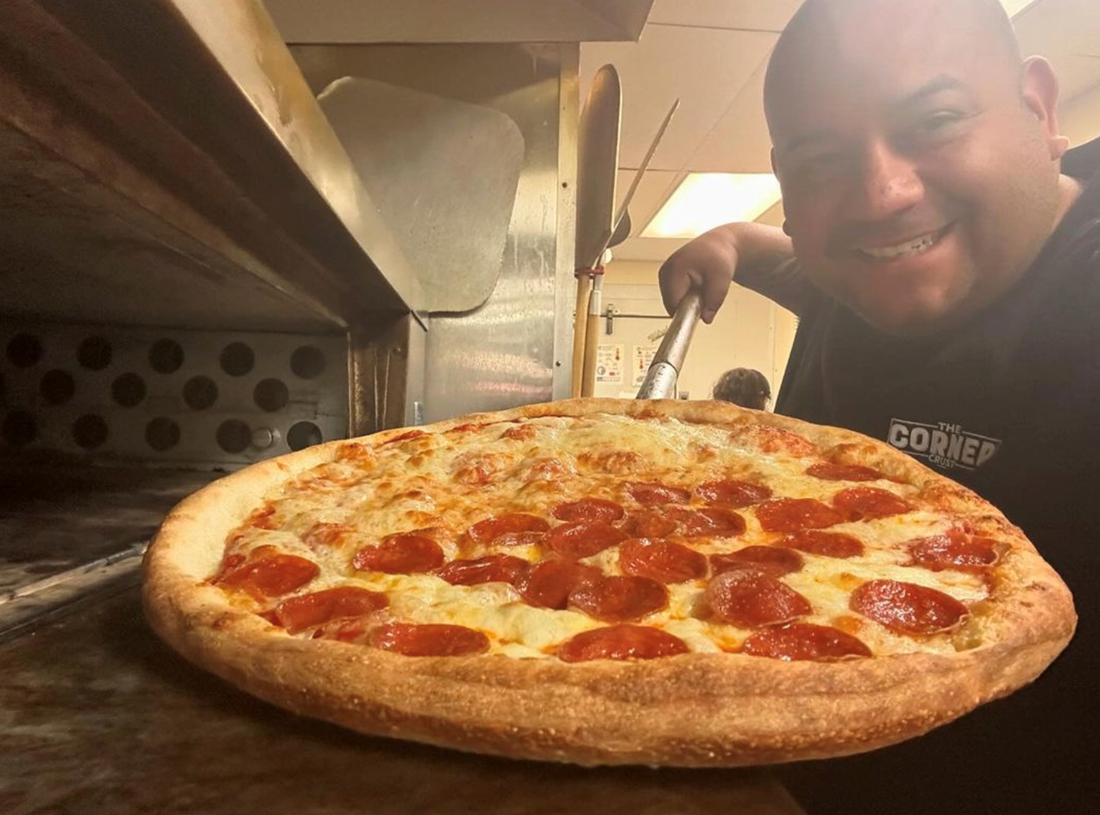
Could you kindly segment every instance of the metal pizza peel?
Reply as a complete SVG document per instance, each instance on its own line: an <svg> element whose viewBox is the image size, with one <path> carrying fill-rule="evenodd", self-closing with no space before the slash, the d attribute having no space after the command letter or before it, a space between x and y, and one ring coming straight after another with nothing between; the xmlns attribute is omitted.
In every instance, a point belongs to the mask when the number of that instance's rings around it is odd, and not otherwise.
<svg viewBox="0 0 1100 815"><path fill-rule="evenodd" d="M652 361L642 385L637 394L637 399L677 399L677 383L687 352L701 313L702 303L701 292L690 290L680 303L673 317L670 325Z"/></svg>

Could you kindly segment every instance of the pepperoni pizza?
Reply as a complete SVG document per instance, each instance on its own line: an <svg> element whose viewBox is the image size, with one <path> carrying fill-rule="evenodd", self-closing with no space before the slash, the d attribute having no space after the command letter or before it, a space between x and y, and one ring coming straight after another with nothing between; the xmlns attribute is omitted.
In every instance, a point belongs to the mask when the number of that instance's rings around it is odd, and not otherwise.
<svg viewBox="0 0 1100 815"><path fill-rule="evenodd" d="M889 447L855 434L717 403L577 400L541 405L323 445L249 468L203 489L171 512L146 557L145 600L152 626L184 655L243 688L284 707L370 733L507 756L594 764L741 765L840 755L880 747L924 732L1033 681L1067 644L1077 622L1068 589L1018 530L988 503Z"/></svg>

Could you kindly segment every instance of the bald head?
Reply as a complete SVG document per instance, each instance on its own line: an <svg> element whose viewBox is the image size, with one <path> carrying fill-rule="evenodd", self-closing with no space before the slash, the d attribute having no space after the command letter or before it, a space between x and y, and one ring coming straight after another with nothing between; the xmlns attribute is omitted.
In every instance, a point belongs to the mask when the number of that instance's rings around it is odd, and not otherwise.
<svg viewBox="0 0 1100 815"><path fill-rule="evenodd" d="M913 20L937 18L936 39L948 40L992 60L1007 81L1016 81L1022 59L1010 18L998 0L806 0L782 32L768 65L765 81L765 109L771 127L777 110L787 103L791 84L820 67L818 61L834 62L850 51L859 52L864 45L903 35L907 29L914 36L921 36L911 26Z"/></svg>

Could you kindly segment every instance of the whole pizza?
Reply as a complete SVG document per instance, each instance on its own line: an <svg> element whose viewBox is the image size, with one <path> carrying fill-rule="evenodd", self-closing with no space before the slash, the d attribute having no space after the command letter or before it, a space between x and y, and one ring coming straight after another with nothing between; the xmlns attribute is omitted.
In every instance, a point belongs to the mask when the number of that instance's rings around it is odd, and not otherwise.
<svg viewBox="0 0 1100 815"><path fill-rule="evenodd" d="M1067 644L1077 623L1070 593L1021 532L990 504L890 447L857 434L712 402L643 402L585 399L539 405L327 444L247 468L198 492L170 513L146 557L145 608L156 631L188 658L246 690L285 708L370 733L503 756L597 764L732 766L842 755L884 746L926 731L1033 681Z"/></svg>

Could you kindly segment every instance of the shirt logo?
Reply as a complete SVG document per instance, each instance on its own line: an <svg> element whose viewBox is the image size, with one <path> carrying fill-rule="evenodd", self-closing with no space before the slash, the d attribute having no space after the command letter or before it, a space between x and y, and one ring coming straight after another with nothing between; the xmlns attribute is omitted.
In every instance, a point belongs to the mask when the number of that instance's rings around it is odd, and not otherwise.
<svg viewBox="0 0 1100 815"><path fill-rule="evenodd" d="M923 459L942 469L955 469L976 470L992 459L1001 445L1002 440L965 431L961 425L945 423L928 424L892 418L887 438L889 444L917 458Z"/></svg>

